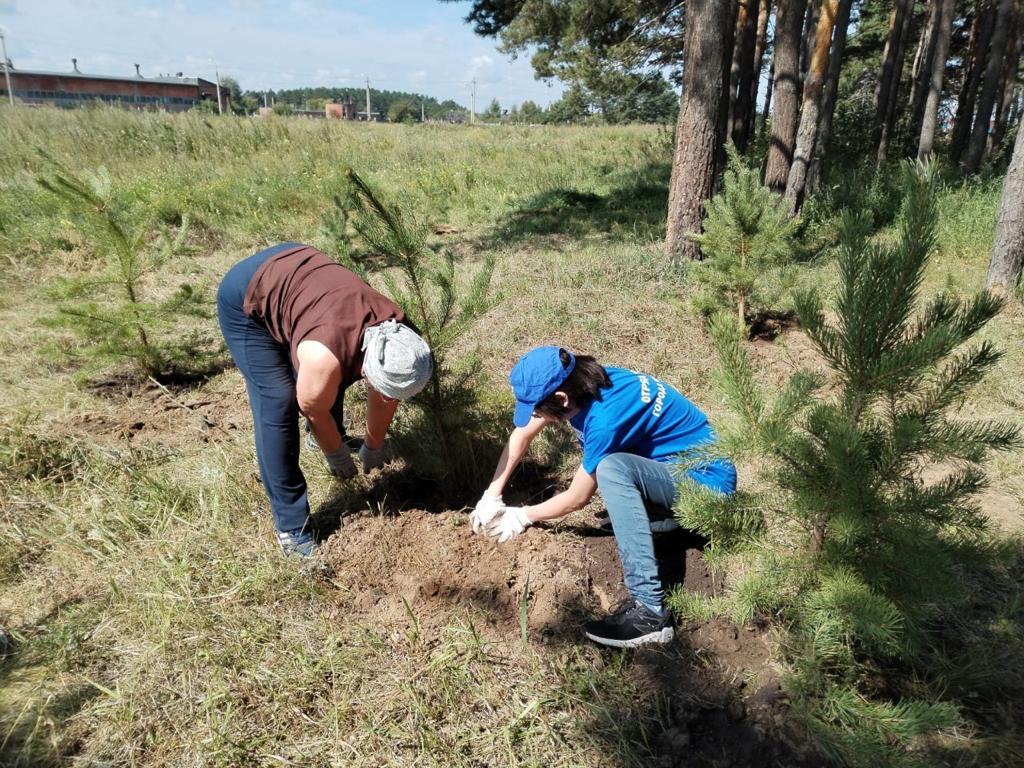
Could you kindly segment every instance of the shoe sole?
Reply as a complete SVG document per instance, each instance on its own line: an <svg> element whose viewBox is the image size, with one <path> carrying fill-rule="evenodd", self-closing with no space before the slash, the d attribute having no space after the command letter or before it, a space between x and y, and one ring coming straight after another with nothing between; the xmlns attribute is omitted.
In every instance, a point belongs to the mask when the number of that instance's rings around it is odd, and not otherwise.
<svg viewBox="0 0 1024 768"><path fill-rule="evenodd" d="M599 644L611 647L622 648L633 648L650 644L666 644L670 642L674 639L674 631L673 627L669 626L658 631L627 640L620 640L598 636L585 631L584 634L587 638Z"/></svg>

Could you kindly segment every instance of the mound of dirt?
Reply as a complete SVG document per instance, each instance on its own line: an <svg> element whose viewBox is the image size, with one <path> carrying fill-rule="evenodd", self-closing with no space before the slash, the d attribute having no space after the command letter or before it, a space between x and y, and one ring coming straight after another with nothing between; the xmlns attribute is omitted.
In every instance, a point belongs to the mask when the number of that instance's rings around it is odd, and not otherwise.
<svg viewBox="0 0 1024 768"><path fill-rule="evenodd" d="M393 516L358 515L345 517L343 525L323 542L321 551L339 593L338 604L347 619L367 621L387 631L405 633L415 622L425 637L436 636L459 616L470 615L480 635L516 654L520 635L520 612L525 606L530 644L541 653L558 653L561 646L587 642L579 633L579 624L590 616L606 612L627 597L614 538L588 525L537 526L504 546L470 532L466 513L409 511ZM716 619L709 623L693 622L677 627L677 638L669 647L632 652L629 671L647 697L669 701L666 726L652 746L659 766L813 766L787 723L787 703L772 663L767 633ZM683 531L655 538L664 582L707 594L722 588L705 566L698 539Z"/></svg>
<svg viewBox="0 0 1024 768"><path fill-rule="evenodd" d="M567 622L580 618L580 598L591 593L593 573L601 571L583 538L550 536L538 530L500 547L491 539L471 534L465 513L434 514L411 512L391 517L360 516L346 519L343 526L322 545L323 555L344 595L345 608L375 622L405 625L411 610L425 629L439 629L451 622L452 613L462 608L483 619L480 629L494 639L511 633L518 637L520 604L525 590L529 629L535 635L548 635L563 631ZM614 558L613 539L599 540L613 547L608 553Z"/></svg>

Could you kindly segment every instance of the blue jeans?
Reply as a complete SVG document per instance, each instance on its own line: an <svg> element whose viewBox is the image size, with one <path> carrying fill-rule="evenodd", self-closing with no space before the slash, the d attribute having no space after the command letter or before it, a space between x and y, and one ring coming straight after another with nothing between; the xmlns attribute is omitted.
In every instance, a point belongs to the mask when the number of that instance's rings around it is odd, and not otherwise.
<svg viewBox="0 0 1024 768"><path fill-rule="evenodd" d="M627 453L614 453L602 459L596 470L598 487L605 502L616 539L626 585L631 597L659 614L664 610L664 591L658 572L652 533L678 527L671 515L677 497L679 480L674 476L672 465ZM689 471L691 478L718 491L732 494L736 485L735 467L727 460L716 460L704 468Z"/></svg>
<svg viewBox="0 0 1024 768"><path fill-rule="evenodd" d="M257 253L232 267L221 282L217 295L218 318L225 341L235 363L245 380L252 412L256 451L261 479L268 497L275 526L280 531L293 531L306 528L310 522L306 480L299 466L300 445L299 412L295 388L296 373L292 367L289 347L276 341L264 326L243 312L243 303L248 286L259 267L272 256L296 244L285 243ZM343 395L340 391L331 412L343 436Z"/></svg>

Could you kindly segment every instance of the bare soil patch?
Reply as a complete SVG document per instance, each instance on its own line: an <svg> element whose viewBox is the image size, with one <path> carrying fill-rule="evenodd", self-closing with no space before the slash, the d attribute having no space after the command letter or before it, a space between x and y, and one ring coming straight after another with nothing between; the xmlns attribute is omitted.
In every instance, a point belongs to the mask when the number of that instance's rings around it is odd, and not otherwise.
<svg viewBox="0 0 1024 768"><path fill-rule="evenodd" d="M200 442L204 443L228 437L241 427L250 427L251 421L244 384L240 376L229 373L212 378L205 376L194 380L186 377L172 379L168 382L145 379L131 373L109 377L91 383L88 389L105 402L101 407L76 414L66 425L67 431L101 442L130 440L135 444L183 447Z"/></svg>
<svg viewBox="0 0 1024 768"><path fill-rule="evenodd" d="M519 610L526 610L529 648L554 659L569 646L589 647L598 666L608 662L619 652L593 647L578 632L582 620L608 611L626 596L614 538L586 524L533 529L504 546L470 532L465 514L411 511L389 516L365 514L345 517L342 526L322 543L322 553L338 591L337 610L346 621L365 621L392 634L396 641L416 631L426 643L438 638L444 628L472 621L477 633L501 652L513 657L522 654ZM677 627L677 638L669 647L631 652L626 663L640 693L637 707L665 702L664 725L651 745L654 766L789 766L813 764L796 744L800 741L787 724L787 703L771 659L770 639L764 631L717 620L710 623L694 622ZM659 561L665 581L707 594L723 587L706 569L697 538L684 531L658 536Z"/></svg>

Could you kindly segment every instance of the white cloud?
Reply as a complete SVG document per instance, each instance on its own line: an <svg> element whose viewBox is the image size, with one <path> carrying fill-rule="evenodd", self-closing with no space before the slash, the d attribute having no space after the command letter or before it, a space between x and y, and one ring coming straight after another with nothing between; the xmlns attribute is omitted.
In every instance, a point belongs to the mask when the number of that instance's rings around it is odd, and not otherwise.
<svg viewBox="0 0 1024 768"><path fill-rule="evenodd" d="M386 3L357 0L191 0L78 0L0 0L0 23L8 28L8 50L17 67L70 71L70 57L78 56L82 71L130 75L137 61L145 73L180 71L213 79L214 69L237 78L243 88L258 90L309 85L357 85L364 73L376 88L408 89L412 86L438 98L468 102L468 80L478 80L478 101L497 97L504 105L530 98L543 104L557 98L562 88L551 89L535 81L528 61L513 60L496 50L494 41L475 36L462 19L463 7L422 0L390 0Z"/></svg>
<svg viewBox="0 0 1024 768"><path fill-rule="evenodd" d="M478 56L472 58L470 67L467 73L467 79L479 78L492 69L495 61L487 54Z"/></svg>

